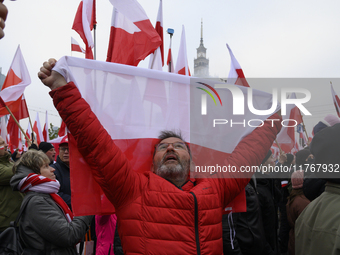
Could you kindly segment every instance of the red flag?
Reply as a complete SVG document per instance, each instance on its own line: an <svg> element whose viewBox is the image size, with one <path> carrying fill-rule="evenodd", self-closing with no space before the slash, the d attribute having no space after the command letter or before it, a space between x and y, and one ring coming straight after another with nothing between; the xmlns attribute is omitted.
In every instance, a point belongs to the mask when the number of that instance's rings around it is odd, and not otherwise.
<svg viewBox="0 0 340 255"><path fill-rule="evenodd" d="M8 72L0 93L0 96L3 101L0 105L0 116L9 114L7 110L4 105L4 102L13 113L18 112L22 106L22 101L21 97L25 89L31 82L29 74L24 60L19 45L18 47L13 60L10 68Z"/></svg>
<svg viewBox="0 0 340 255"><path fill-rule="evenodd" d="M46 114L44 128L42 134L43 132L43 135L44 141L48 142L49 141L48 128L48 113L46 110Z"/></svg>
<svg viewBox="0 0 340 255"><path fill-rule="evenodd" d="M236 59L228 44L227 43L227 47L231 58L231 64L229 73L228 78L228 83L236 84L239 85L247 87L250 87L245 77L242 69L239 63Z"/></svg>
<svg viewBox="0 0 340 255"><path fill-rule="evenodd" d="M30 123L28 123L28 128L27 126L26 134L29 139L31 139L31 132L32 134ZM26 139L25 144L26 148L28 148L29 147Z"/></svg>
<svg viewBox="0 0 340 255"><path fill-rule="evenodd" d="M175 69L175 73L191 76L188 64L187 55L186 43L185 30L184 25L182 25L182 32L180 46Z"/></svg>
<svg viewBox="0 0 340 255"><path fill-rule="evenodd" d="M331 91L333 99L333 102L338 116L340 117L340 100L338 96L335 92L333 87L331 84Z"/></svg>
<svg viewBox="0 0 340 255"><path fill-rule="evenodd" d="M6 107L6 104L0 96L0 107ZM8 115L8 110L7 113ZM7 109L6 108L6 110L7 110Z"/></svg>
<svg viewBox="0 0 340 255"><path fill-rule="evenodd" d="M153 27L144 10L136 0L111 0L114 6L111 24L110 40L109 43L107 57L106 61L130 65L137 66L140 61L146 58L149 54L153 52L161 45L162 41L156 30Z"/></svg>
<svg viewBox="0 0 340 255"><path fill-rule="evenodd" d="M297 106L296 106L292 104L287 106L287 114L289 117L289 123L285 123L285 125L290 127L282 127L282 128L280 132L277 136L277 141L280 145L281 149L286 153L290 153L294 146L295 142L295 125L298 124L302 123L302 119L300 111ZM292 99L296 99L296 97L295 93L292 93L289 98Z"/></svg>
<svg viewBox="0 0 340 255"><path fill-rule="evenodd" d="M67 133L66 129L67 131L67 129L66 125L64 121L62 121L61 124L58 134L58 137L62 137L66 135Z"/></svg>
<svg viewBox="0 0 340 255"><path fill-rule="evenodd" d="M10 149L13 153L17 148L22 149L21 138L21 134L19 128L17 124L11 116L8 122L7 128L7 132L9 136L10 145ZM29 115L25 99L24 96L20 97L20 102L21 102L19 110L17 112L13 112L13 114L17 121L24 118L28 117Z"/></svg>
<svg viewBox="0 0 340 255"><path fill-rule="evenodd" d="M169 48L167 61L168 71L174 73L174 66L172 54L171 47L171 43Z"/></svg>
<svg viewBox="0 0 340 255"><path fill-rule="evenodd" d="M71 37L71 51L73 51L85 53L85 51L73 37Z"/></svg>
<svg viewBox="0 0 340 255"><path fill-rule="evenodd" d="M19 129L18 125L16 123L12 117L12 115L9 119L7 127L7 132L10 138L9 140L10 142L9 147L11 152L13 153L19 146L19 135L20 137Z"/></svg>
<svg viewBox="0 0 340 255"><path fill-rule="evenodd" d="M82 0L79 5L76 14L72 28L73 29L78 33L84 42L86 46L86 50L85 57L89 59L93 59L93 56L92 49L94 46L94 44L91 32L91 29L92 31L95 20L95 13L94 15L95 7L94 9L95 2L92 0Z"/></svg>
<svg viewBox="0 0 340 255"><path fill-rule="evenodd" d="M37 143L40 144L40 142L44 141L44 140L41 128L39 117L39 113L37 111L36 119L33 126L33 132L35 132L36 136Z"/></svg>

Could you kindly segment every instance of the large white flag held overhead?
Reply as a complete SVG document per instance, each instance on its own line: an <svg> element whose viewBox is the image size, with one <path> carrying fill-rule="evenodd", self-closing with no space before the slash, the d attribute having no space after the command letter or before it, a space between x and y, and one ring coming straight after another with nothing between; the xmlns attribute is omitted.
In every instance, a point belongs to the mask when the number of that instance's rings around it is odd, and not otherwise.
<svg viewBox="0 0 340 255"><path fill-rule="evenodd" d="M146 165L151 165L154 148L161 130L180 130L185 140L193 146L205 148L212 151L219 151L226 159L241 139L255 129L255 124L242 128L238 125L230 126L230 119L234 118L232 110L233 106L232 100L229 100L232 95L229 89L221 89L216 91L219 95L218 106L211 97L207 97L207 117L203 123L199 123L192 117L196 115L201 116L201 97L205 92L214 86L214 82L177 74L113 63L80 59L72 57L63 57L57 63L54 69L63 75L68 82L73 81L78 88L82 96L89 104L91 108L117 145L127 155L134 170L148 169ZM72 196L83 204L83 208L94 208L86 195L90 197L96 196L99 201L99 207L110 207L110 203L106 200L99 186L92 177L91 172L84 162L71 136L70 141L71 152L71 168L75 170L70 173L75 174L77 181L71 182L76 192L72 192ZM253 90L254 108L266 110L272 107L272 95L264 92ZM239 116L233 120L240 123L242 119L260 119L264 120L270 115L256 116L245 109L244 116ZM229 120L228 125L220 125L214 129L212 118L222 112L224 118ZM159 93L147 88L149 84L157 84L163 88ZM246 98L247 88L233 85L229 85L243 92ZM79 176L85 177L90 185L84 185L79 180ZM208 137L208 143L204 143L204 137ZM82 174L77 173L75 169L81 169ZM102 210L101 212L110 212L110 210ZM220 86L226 84L220 82ZM195 154L192 158L195 162ZM89 186L97 188L89 189ZM160 101L164 104L155 103ZM203 90L196 87L205 88Z"/></svg>

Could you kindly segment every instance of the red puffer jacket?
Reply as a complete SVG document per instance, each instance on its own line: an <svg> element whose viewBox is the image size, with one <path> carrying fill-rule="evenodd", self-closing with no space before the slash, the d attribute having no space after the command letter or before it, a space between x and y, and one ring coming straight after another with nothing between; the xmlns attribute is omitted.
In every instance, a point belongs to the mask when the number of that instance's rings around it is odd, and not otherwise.
<svg viewBox="0 0 340 255"><path fill-rule="evenodd" d="M101 186L106 195L115 207L118 220L118 229L125 254L210 254L223 254L222 235L222 212L225 207L246 185L249 181L249 173L242 179L202 179L196 180L196 186L189 180L182 191L168 181L150 172L142 174L132 170L127 159L115 145L110 136L100 123L73 83L70 83L49 93L53 98L54 104L68 128L77 141L78 149L92 169L94 177ZM229 164L239 167L247 165L259 165L268 151L280 128L280 122L271 128L271 122L267 121L265 125L255 130L241 141L228 160ZM105 157L101 152L105 151Z"/></svg>

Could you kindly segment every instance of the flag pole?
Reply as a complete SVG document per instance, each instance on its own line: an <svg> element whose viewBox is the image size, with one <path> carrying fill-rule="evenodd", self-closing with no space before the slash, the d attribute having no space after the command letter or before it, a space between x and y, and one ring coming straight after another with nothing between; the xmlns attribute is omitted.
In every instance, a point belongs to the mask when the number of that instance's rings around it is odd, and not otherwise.
<svg viewBox="0 0 340 255"><path fill-rule="evenodd" d="M23 134L24 134L25 138L29 141L31 141L28 137L24 131L15 117L11 111L8 107L1 98L1 99L0 99L9 113L12 117L15 122L20 129Z"/></svg>
<svg viewBox="0 0 340 255"><path fill-rule="evenodd" d="M298 109L301 117L303 127L304 133L305 131L307 141L308 143L309 137L310 136L308 136L304 122L303 117L301 113L300 109Z"/></svg>
<svg viewBox="0 0 340 255"><path fill-rule="evenodd" d="M94 60L96 60L96 24L93 24L94 36Z"/></svg>
<svg viewBox="0 0 340 255"><path fill-rule="evenodd" d="M283 152L276 138L275 141L275 142L278 147L280 151L280 154Z"/></svg>
<svg viewBox="0 0 340 255"><path fill-rule="evenodd" d="M172 41L172 37L174 33L174 29L169 28L168 27L167 32L170 36L170 51L171 49ZM169 67L168 71L170 72L172 71L171 68L172 61L170 56Z"/></svg>
<svg viewBox="0 0 340 255"><path fill-rule="evenodd" d="M32 132L31 136L32 134L32 140L34 140L34 136L33 127L30 116L29 114L29 121L31 128Z"/></svg>
<svg viewBox="0 0 340 255"><path fill-rule="evenodd" d="M97 1L93 0L92 14L92 18L91 22L93 22L93 26L94 38L94 60L96 60L96 23L97 25L96 18L96 2Z"/></svg>

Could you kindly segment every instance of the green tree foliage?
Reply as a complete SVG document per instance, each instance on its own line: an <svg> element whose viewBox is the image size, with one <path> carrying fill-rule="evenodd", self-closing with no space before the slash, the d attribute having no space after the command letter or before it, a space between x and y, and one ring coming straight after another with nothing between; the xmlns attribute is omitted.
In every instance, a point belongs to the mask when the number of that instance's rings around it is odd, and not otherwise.
<svg viewBox="0 0 340 255"><path fill-rule="evenodd" d="M50 128L48 129L49 137L50 140L54 139L58 137L59 128L55 126L52 125L52 123L50 123Z"/></svg>

